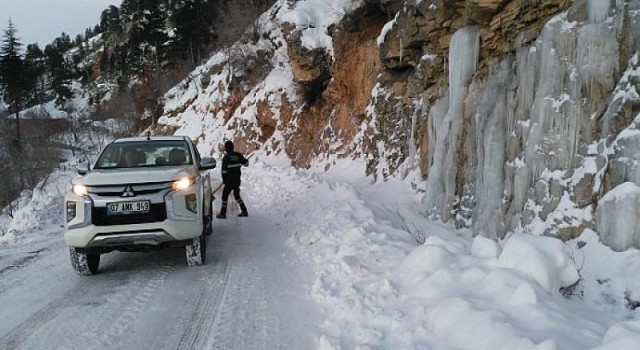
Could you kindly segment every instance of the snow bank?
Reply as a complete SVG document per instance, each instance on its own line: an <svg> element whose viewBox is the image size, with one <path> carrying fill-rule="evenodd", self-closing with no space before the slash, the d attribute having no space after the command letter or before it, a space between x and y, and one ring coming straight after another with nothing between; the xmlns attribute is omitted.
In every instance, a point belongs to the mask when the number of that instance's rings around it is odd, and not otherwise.
<svg viewBox="0 0 640 350"><path fill-rule="evenodd" d="M491 239L480 236L478 236L474 239L471 251L474 257L483 258L496 258L501 254L501 249L497 242Z"/></svg>
<svg viewBox="0 0 640 350"><path fill-rule="evenodd" d="M592 230L586 230L581 236L568 243L572 248L576 262L580 267L581 280L576 293L585 302L596 307L601 310L603 319L610 319L609 324L600 344L595 344L595 349L635 349L640 342L640 309L636 308L640 299L640 281L637 277L640 271L640 252L636 249L630 249L623 252L613 252L611 248L602 244L597 233Z"/></svg>
<svg viewBox="0 0 640 350"><path fill-rule="evenodd" d="M604 337L602 345L595 348L596 350L615 349L634 349L638 347L640 343L640 321L636 320L637 321L623 322L617 323L608 329Z"/></svg>
<svg viewBox="0 0 640 350"><path fill-rule="evenodd" d="M498 266L513 269L522 273L529 278L536 282L546 291L550 293L557 292L560 287L566 287L571 285L578 281L579 277L577 269L567 254L564 244L560 240L553 238L520 234L516 234L505 244L504 249L498 260Z"/></svg>
<svg viewBox="0 0 640 350"><path fill-rule="evenodd" d="M578 281L579 276L569 248L558 239L538 236L515 235L505 240L502 245L485 237L468 238L469 232L455 233L452 229L426 221L419 210L419 197L406 186L392 182L371 186L365 181L353 179L339 181L312 177L304 180L308 187L299 200L292 201L283 214L292 230L289 242L303 257L307 257L315 263L316 277L310 296L322 305L328 318L319 337L323 349L359 348L500 349L584 349L600 345L606 330L614 323L614 319L605 317L585 303L564 298L558 290ZM424 244L418 246L408 231L423 231L427 236Z"/></svg>
<svg viewBox="0 0 640 350"><path fill-rule="evenodd" d="M13 217L9 217L6 207L0 216L0 245L31 242L40 239L42 234L59 234L64 224L63 202L64 196L70 188L71 173L61 172L55 172L44 182L39 184L33 191L24 191L19 199L14 202L14 208Z"/></svg>

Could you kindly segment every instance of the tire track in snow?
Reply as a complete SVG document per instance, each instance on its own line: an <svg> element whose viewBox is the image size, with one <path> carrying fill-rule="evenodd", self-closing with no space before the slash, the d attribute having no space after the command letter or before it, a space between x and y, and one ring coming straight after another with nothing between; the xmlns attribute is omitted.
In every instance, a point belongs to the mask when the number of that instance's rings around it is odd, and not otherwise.
<svg viewBox="0 0 640 350"><path fill-rule="evenodd" d="M48 239L28 247L21 246L7 249L8 255L1 258L14 261L8 265L3 265L0 269L0 296L8 290L22 286L26 283L25 275L30 276L34 273L41 274L46 274L50 278L50 269L52 268L57 270L62 263L68 261L68 254L66 247L62 241ZM63 260L57 256L64 249L65 254ZM23 255L28 257L18 257ZM31 258L27 256L33 255Z"/></svg>
<svg viewBox="0 0 640 350"><path fill-rule="evenodd" d="M268 276L253 259L246 259L246 253L239 253L239 249L246 245L242 224L237 220L234 224L226 226L233 229L225 236L229 238L223 245L230 251L229 259L243 256L243 260L231 260L229 276L225 290L221 295L223 308L219 311L209 332L212 336L209 343L203 349L267 349L268 330L266 310L267 306L265 295L264 276Z"/></svg>
<svg viewBox="0 0 640 350"><path fill-rule="evenodd" d="M218 257L213 261L207 262L214 265L213 269L203 274L202 279L204 282L190 293L188 300L192 301L188 307L184 309L177 325L181 331L169 342L163 341L164 349L205 349L206 345L209 341L210 332L210 328L217 314L219 305L225 290L229 277L228 257Z"/></svg>
<svg viewBox="0 0 640 350"><path fill-rule="evenodd" d="M15 349L23 346L32 347L32 338L37 345L48 328L56 328L60 332L75 332L68 327L73 324L82 326L83 332L64 338L63 344L47 344L56 348L117 348L117 344L113 340L125 330L163 282L165 277L174 269L174 265L158 266L156 259L139 264L139 259L132 259L118 265L118 270L123 269L127 272L122 275L123 279L113 278L117 273L80 278L76 287L51 301L0 339L0 350ZM56 323L58 317L72 322ZM133 283L141 285L143 288L130 288ZM132 266L140 270L135 273L131 273ZM95 334L102 334L97 340ZM99 317L94 316L97 309ZM125 292L118 291L125 287Z"/></svg>
<svg viewBox="0 0 640 350"><path fill-rule="evenodd" d="M109 327L105 330L101 332L101 335L98 341L102 348L108 348L119 349L122 341L121 335L130 327L133 322L140 314L140 310L147 305L153 296L157 292L164 282L168 274L175 270L175 266L173 264L163 266L158 270L154 270L154 272L144 284L142 288L138 292L133 295L123 294L119 294L121 300L115 304L124 309L124 311L118 315L114 321L108 323ZM129 290L134 291L130 287Z"/></svg>
<svg viewBox="0 0 640 350"><path fill-rule="evenodd" d="M51 302L12 330L0 339L0 349L15 349L19 347L40 329L48 324L52 320L58 316L61 312L75 304L78 299L90 292L90 287L86 284L81 287L63 295L55 300Z"/></svg>

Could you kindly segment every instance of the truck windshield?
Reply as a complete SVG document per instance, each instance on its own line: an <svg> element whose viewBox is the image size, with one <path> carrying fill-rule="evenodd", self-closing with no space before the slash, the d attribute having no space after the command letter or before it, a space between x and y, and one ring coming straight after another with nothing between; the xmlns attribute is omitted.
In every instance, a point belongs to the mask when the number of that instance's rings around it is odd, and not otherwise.
<svg viewBox="0 0 640 350"><path fill-rule="evenodd" d="M102 169L125 168L188 165L193 164L193 158L186 141L178 140L149 140L147 141L115 142L111 143L103 150L96 163L94 169Z"/></svg>

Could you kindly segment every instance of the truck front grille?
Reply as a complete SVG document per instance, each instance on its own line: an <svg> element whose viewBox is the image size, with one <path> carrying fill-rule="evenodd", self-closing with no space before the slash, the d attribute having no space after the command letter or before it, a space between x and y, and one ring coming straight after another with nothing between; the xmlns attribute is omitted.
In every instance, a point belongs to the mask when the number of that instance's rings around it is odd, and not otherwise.
<svg viewBox="0 0 640 350"><path fill-rule="evenodd" d="M87 188L88 193L94 196L105 197L121 197L124 192L129 188L134 192L136 196L153 194L167 191L171 189L172 182L163 182L159 183L153 183L131 184L111 185L89 186Z"/></svg>

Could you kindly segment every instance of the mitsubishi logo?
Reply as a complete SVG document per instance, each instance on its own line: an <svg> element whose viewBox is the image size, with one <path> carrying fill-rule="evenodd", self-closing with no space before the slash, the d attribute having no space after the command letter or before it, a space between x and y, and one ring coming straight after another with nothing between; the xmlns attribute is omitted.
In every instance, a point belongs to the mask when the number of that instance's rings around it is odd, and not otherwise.
<svg viewBox="0 0 640 350"><path fill-rule="evenodd" d="M135 194L131 186L126 186L121 196L124 197L131 197L135 196Z"/></svg>

